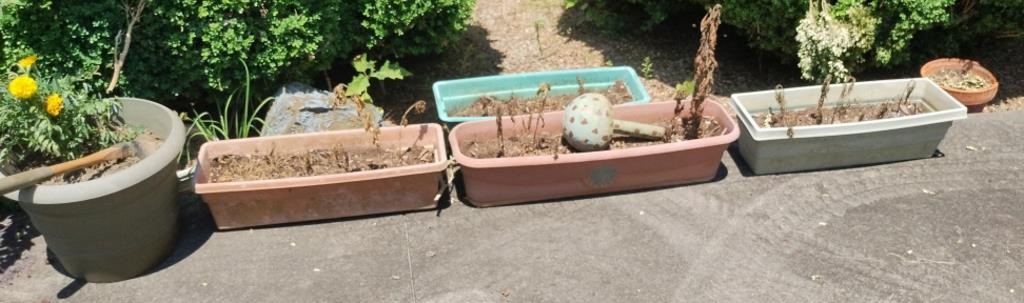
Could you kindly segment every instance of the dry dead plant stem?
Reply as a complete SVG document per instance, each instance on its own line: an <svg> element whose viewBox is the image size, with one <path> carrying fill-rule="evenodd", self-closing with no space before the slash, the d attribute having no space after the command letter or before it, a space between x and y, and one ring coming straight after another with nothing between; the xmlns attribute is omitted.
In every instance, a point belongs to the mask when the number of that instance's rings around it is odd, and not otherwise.
<svg viewBox="0 0 1024 303"><path fill-rule="evenodd" d="M344 158L344 163L346 171L352 171L351 168L350 154L346 151L343 152Z"/></svg>
<svg viewBox="0 0 1024 303"><path fill-rule="evenodd" d="M776 100L780 107L779 118L777 122L782 122L783 126L787 128L787 135L790 139L794 137L794 131L787 118L786 111L785 102L785 94L784 89L781 85L777 85L775 89L775 94Z"/></svg>
<svg viewBox="0 0 1024 303"><path fill-rule="evenodd" d="M904 92L897 96L890 102L883 103L880 107L880 111L877 116L878 119L883 119L888 112L895 112L897 116L910 114L909 101L911 95L915 87L915 81L909 81L906 86Z"/></svg>
<svg viewBox="0 0 1024 303"><path fill-rule="evenodd" d="M700 43L694 63L695 67L694 79L696 86L691 103L690 117L686 120L684 128L684 139L698 139L701 124L703 120L703 108L704 102L712 90L714 82L714 72L717 67L717 63L715 59L715 50L717 42L717 30L720 23L721 5L717 3L701 21L701 36Z"/></svg>
<svg viewBox="0 0 1024 303"><path fill-rule="evenodd" d="M781 122L783 126L788 126L788 121L786 121L786 107L785 94L784 89L782 85L777 85L775 88L775 97L776 101L779 106L779 117L781 118L775 120L774 124Z"/></svg>
<svg viewBox="0 0 1024 303"><path fill-rule="evenodd" d="M902 108L906 106L909 107L910 103L909 101L912 94L914 90L916 85L914 81L908 81L908 83L905 89L904 93L899 100L898 105L900 109L901 113L903 111Z"/></svg>
<svg viewBox="0 0 1024 303"><path fill-rule="evenodd" d="M576 77L576 78L578 86L578 94L582 95L583 94L585 93L585 84L583 79L579 76Z"/></svg>
<svg viewBox="0 0 1024 303"><path fill-rule="evenodd" d="M113 71L111 79L106 89L106 93L111 93L115 88L130 48L132 40L132 33L135 26L141 18L141 17L149 0L140 0L133 5L126 2L121 3L127 19L127 24L123 36L123 47L119 42L122 38L120 31L115 38L114 52L115 58L113 65Z"/></svg>
<svg viewBox="0 0 1024 303"><path fill-rule="evenodd" d="M504 155L504 145L503 132L502 119L504 106L499 106L496 110L496 119L495 119L497 127L497 136L499 143L499 150L497 154L498 159Z"/></svg>
<svg viewBox="0 0 1024 303"><path fill-rule="evenodd" d="M856 82L855 78L851 76L847 76L846 83L843 84L842 90L840 94L840 98L837 105L832 113L830 121L826 124L833 124L846 114L850 107L853 101L848 100L851 94Z"/></svg>
<svg viewBox="0 0 1024 303"><path fill-rule="evenodd" d="M852 93L852 91L856 83L856 78L852 77L853 76L848 76L845 84L844 85L840 95L840 100L842 101L846 101Z"/></svg>
<svg viewBox="0 0 1024 303"><path fill-rule="evenodd" d="M400 124L403 128L408 125L408 116L411 112L415 114L422 114L425 112L427 104L425 100L419 100L407 108L403 115L402 115Z"/></svg>
<svg viewBox="0 0 1024 303"><path fill-rule="evenodd" d="M405 127L409 124L408 118L409 113L420 114L425 113L427 104L425 100L418 100L407 108L403 114L400 123L401 127ZM403 155L411 150L411 147L399 147L396 157L396 161L401 164ZM401 141L401 133L399 133L399 141ZM415 141L412 145L416 145Z"/></svg>
<svg viewBox="0 0 1024 303"><path fill-rule="evenodd" d="M536 124L537 125L533 125L533 113L531 112L530 120L528 123L527 129L533 128L532 136L532 140L536 148L540 148L540 141L537 140L537 135L540 128L544 127L545 123L543 116L543 112L546 107L547 98L551 89L550 84L546 83L542 83L538 89L537 94L542 96L536 115L537 115ZM577 76L578 81L582 80Z"/></svg>
<svg viewBox="0 0 1024 303"><path fill-rule="evenodd" d="M560 134L557 139L551 144L553 148L553 160L558 160L558 156L559 148L561 145L562 140L562 136Z"/></svg>
<svg viewBox="0 0 1024 303"><path fill-rule="evenodd" d="M819 125L823 123L823 114L824 104L828 94L832 78L831 74L826 76L822 84L821 90L819 98L817 105L817 112L815 118L815 122Z"/></svg>

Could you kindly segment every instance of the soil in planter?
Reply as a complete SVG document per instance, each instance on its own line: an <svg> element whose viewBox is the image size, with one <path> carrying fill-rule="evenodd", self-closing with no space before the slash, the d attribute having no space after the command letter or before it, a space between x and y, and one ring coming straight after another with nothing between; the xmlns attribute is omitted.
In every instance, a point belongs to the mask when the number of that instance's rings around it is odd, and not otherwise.
<svg viewBox="0 0 1024 303"><path fill-rule="evenodd" d="M133 150L131 155L119 159L107 161L75 171L60 175L55 176L45 181L40 183L40 185L62 185L71 184L88 181L100 178L117 172L126 169L139 162L148 154L154 151L159 146L165 141L148 132L139 135L134 140L138 145L142 147L142 151ZM33 169L44 165L30 165Z"/></svg>
<svg viewBox="0 0 1024 303"><path fill-rule="evenodd" d="M580 153L574 150L563 140L561 133L539 132L536 135L531 131L515 126L513 131L505 130L504 138L500 141L497 137L481 138L475 138L462 142L460 147L466 155L475 158L499 158L546 155L557 158L557 155ZM654 145L667 143L663 140L648 140L616 135L612 140L610 148L612 150ZM720 135L725 131L717 121L705 116L699 132L699 138L705 138ZM680 131L674 132L669 142L680 142L685 140ZM667 127L671 126L671 118L664 118L651 124Z"/></svg>
<svg viewBox="0 0 1024 303"><path fill-rule="evenodd" d="M892 102L865 104L842 104L838 106L826 107L822 109L823 114L822 125L829 124L857 122L908 116L933 111L922 101L911 101L904 105L898 106ZM766 113L754 114L754 120L759 126L768 128L773 127L789 127L813 125L817 125L817 106L813 106L794 111L787 110L784 115L775 108Z"/></svg>
<svg viewBox="0 0 1024 303"><path fill-rule="evenodd" d="M453 116L458 117L478 117L497 116L497 110L501 107L498 105L504 105L502 115L520 115L561 110L578 95L576 94L570 94L566 95L550 95L546 97L538 96L526 99L513 97L507 100L499 100L495 97L485 96L478 99L469 106L456 112ZM600 93L606 96L612 104L619 104L633 101L633 98L624 82L620 80L616 80L609 88L601 90L585 90L585 92L595 92ZM542 102L544 108L538 108Z"/></svg>
<svg viewBox="0 0 1024 303"><path fill-rule="evenodd" d="M955 69L943 69L927 76L942 87L964 90L977 90L985 88L991 85L986 79L976 74Z"/></svg>
<svg viewBox="0 0 1024 303"><path fill-rule="evenodd" d="M369 146L339 146L331 148L312 149L303 154L276 154L272 152L266 155L236 155L232 154L215 157L210 164L210 179L212 183L225 182L263 180L324 175L373 170L434 162L435 158L433 145L396 148L380 148Z"/></svg>

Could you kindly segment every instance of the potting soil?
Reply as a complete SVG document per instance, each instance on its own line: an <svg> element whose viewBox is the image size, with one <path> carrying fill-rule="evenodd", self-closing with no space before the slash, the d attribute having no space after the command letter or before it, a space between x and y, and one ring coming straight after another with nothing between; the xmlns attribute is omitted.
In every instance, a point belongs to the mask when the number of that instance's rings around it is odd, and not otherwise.
<svg viewBox="0 0 1024 303"><path fill-rule="evenodd" d="M578 95L573 93L568 95L550 95L546 97L540 96L529 98L517 98L513 96L509 99L504 99L497 96L485 96L478 99L469 106L456 112L453 116L458 117L474 117L497 116L499 108L503 116L532 114L561 110ZM585 92L595 92L603 94L614 104L624 103L633 101L628 88L623 81L617 80L609 88L602 90L585 90Z"/></svg>
<svg viewBox="0 0 1024 303"><path fill-rule="evenodd" d="M331 148L312 149L302 154L282 154L274 153L254 155L224 155L213 158L210 164L210 179L212 183L225 182L262 180L323 175L373 170L435 162L434 146L419 146L392 148L369 146L338 146Z"/></svg>
<svg viewBox="0 0 1024 303"><path fill-rule="evenodd" d="M532 129L516 125L504 129L501 141L497 137L479 138L472 138L462 142L460 147L466 155L475 158L496 158L530 156L547 155L557 158L557 155L579 153L568 145L562 138L561 132L556 133L539 131L535 133ZM650 140L617 135L612 138L610 149L621 149L684 141L681 127L673 132L669 141L661 140ZM705 138L720 135L725 131L717 121L708 117L703 117L704 121L699 132L699 138ZM667 127L671 126L671 118L666 118L651 124ZM520 119L518 123L529 123Z"/></svg>
<svg viewBox="0 0 1024 303"><path fill-rule="evenodd" d="M822 124L828 124L845 123L875 120L908 116L933 111L921 101L910 101L909 103L899 106L892 102L864 104L843 104L839 106L827 106L822 109ZM783 115L777 107L771 108L769 113L759 113L754 115L754 119L758 126L767 128L776 127L786 127L818 125L816 118L818 114L816 105L792 111L788 109Z"/></svg>

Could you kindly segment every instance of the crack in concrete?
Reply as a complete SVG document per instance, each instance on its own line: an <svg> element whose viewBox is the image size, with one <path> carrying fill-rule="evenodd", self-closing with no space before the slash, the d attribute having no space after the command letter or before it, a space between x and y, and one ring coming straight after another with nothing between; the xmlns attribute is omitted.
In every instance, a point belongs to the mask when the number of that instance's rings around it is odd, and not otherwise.
<svg viewBox="0 0 1024 303"><path fill-rule="evenodd" d="M406 251L407 261L410 279L410 286L413 299L413 302L418 302L417 293L416 295L415 276L413 270L413 265L411 255L411 240L409 236L408 220L409 220L408 216L402 215L405 220L403 220L403 230L405 237L406 241L404 246Z"/></svg>

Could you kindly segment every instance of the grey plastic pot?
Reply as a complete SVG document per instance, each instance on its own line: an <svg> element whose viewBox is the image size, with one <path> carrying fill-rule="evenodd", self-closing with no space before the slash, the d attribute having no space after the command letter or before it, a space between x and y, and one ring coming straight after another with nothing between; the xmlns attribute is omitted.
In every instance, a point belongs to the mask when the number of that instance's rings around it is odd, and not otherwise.
<svg viewBox="0 0 1024 303"><path fill-rule="evenodd" d="M177 156L184 143L185 127L175 113L160 104L141 99L121 98L124 119L128 124L143 127L165 141L158 149L131 167L98 179L69 185L35 186L10 193L4 196L17 201L43 236L49 249L54 253L70 276L90 282L115 282L139 276L162 262L172 250L176 241L178 210L176 199L176 188L178 181L175 174Z"/></svg>
<svg viewBox="0 0 1024 303"><path fill-rule="evenodd" d="M767 112L769 107L778 109L773 90L733 94L731 100L739 119L742 132L738 141L740 153L755 175L813 170L926 158L931 157L953 121L967 118L966 108L933 82L925 78L857 82L849 99L859 103L871 103L892 98L904 91L908 81L915 81L915 87L910 100L922 100L934 111L904 117L849 123L793 127L792 138L788 136L786 127L763 128L754 122L753 114ZM787 107L793 110L816 106L820 93L820 85L784 89ZM835 105L842 89L841 84L835 84L830 87L825 106Z"/></svg>

